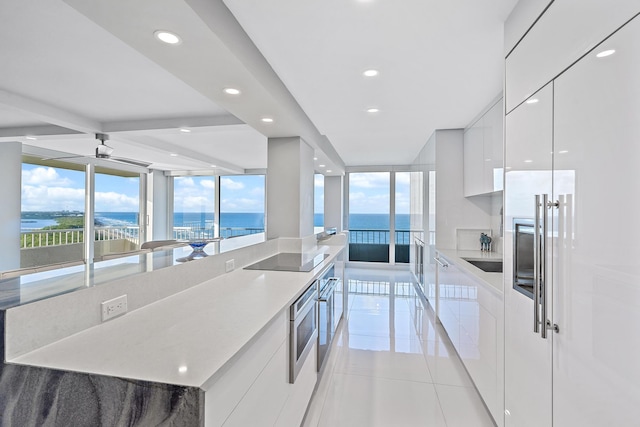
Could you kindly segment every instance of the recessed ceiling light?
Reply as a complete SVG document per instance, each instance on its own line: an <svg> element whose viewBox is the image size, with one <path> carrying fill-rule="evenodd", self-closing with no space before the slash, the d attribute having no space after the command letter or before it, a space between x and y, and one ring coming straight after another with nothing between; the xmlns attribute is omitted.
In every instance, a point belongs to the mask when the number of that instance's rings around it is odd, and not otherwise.
<svg viewBox="0 0 640 427"><path fill-rule="evenodd" d="M615 50L613 49L609 49L611 50L606 50L601 52L596 55L599 58L601 58L609 56L615 53Z"/></svg>
<svg viewBox="0 0 640 427"><path fill-rule="evenodd" d="M368 69L363 72L363 75L367 77L373 77L378 75L379 73L379 71L374 69Z"/></svg>
<svg viewBox="0 0 640 427"><path fill-rule="evenodd" d="M184 128L180 128L180 132L186 133L190 133L191 131L190 129Z"/></svg>
<svg viewBox="0 0 640 427"><path fill-rule="evenodd" d="M528 104L534 104L540 101L537 99L530 99L525 102Z"/></svg>
<svg viewBox="0 0 640 427"><path fill-rule="evenodd" d="M380 110L377 108L370 108L366 110L368 113L378 113Z"/></svg>
<svg viewBox="0 0 640 427"><path fill-rule="evenodd" d="M531 163L534 161L532 160L524 160L525 163Z"/></svg>
<svg viewBox="0 0 640 427"><path fill-rule="evenodd" d="M316 161L319 159L316 157L314 157L313 160Z"/></svg>
<svg viewBox="0 0 640 427"><path fill-rule="evenodd" d="M563 150L559 151L559 154L565 154L569 152L568 150Z"/></svg>
<svg viewBox="0 0 640 427"><path fill-rule="evenodd" d="M326 166L327 165L321 164L319 165L318 166L322 168Z"/></svg>
<svg viewBox="0 0 640 427"><path fill-rule="evenodd" d="M37 140L37 138L32 136L26 136L25 138L28 140Z"/></svg>
<svg viewBox="0 0 640 427"><path fill-rule="evenodd" d="M273 118L265 117L261 119L262 122L267 123L271 123L275 120Z"/></svg>
<svg viewBox="0 0 640 427"><path fill-rule="evenodd" d="M188 371L188 367L186 366L180 366L178 369L179 372L182 373L186 373Z"/></svg>
<svg viewBox="0 0 640 427"><path fill-rule="evenodd" d="M209 166L211 166L211 167L215 168L218 166L214 164L213 164Z"/></svg>
<svg viewBox="0 0 640 427"><path fill-rule="evenodd" d="M167 44L173 45L177 45L181 43L182 42L181 38L177 35L171 32L163 30L158 30L154 32L154 36L159 40Z"/></svg>
<svg viewBox="0 0 640 427"><path fill-rule="evenodd" d="M223 89L223 92L230 95L238 95L241 93L240 90L239 90L235 88L229 88L231 87Z"/></svg>
<svg viewBox="0 0 640 427"><path fill-rule="evenodd" d="M326 170L327 173L331 173L333 171L331 170Z"/></svg>
<svg viewBox="0 0 640 427"><path fill-rule="evenodd" d="M170 153L170 156L175 157L177 157L179 155L175 153Z"/></svg>

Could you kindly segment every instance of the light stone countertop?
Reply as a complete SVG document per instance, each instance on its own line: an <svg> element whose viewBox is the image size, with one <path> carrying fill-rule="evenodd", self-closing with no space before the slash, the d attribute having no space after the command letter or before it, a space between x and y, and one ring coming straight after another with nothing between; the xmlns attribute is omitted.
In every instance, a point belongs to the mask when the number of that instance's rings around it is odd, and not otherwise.
<svg viewBox="0 0 640 427"><path fill-rule="evenodd" d="M287 272L238 269L114 319L7 361L11 363L187 386L206 388L220 370L238 354L280 313L290 305L344 248L343 246L325 246L324 250L330 257L310 272Z"/></svg>
<svg viewBox="0 0 640 427"><path fill-rule="evenodd" d="M437 249L437 252L443 255L443 256L462 270L480 280L491 287L495 291L503 294L503 273L494 273L486 272L471 264L462 258L468 258L474 260L503 260L503 255L495 252L484 252L476 250L457 250Z"/></svg>

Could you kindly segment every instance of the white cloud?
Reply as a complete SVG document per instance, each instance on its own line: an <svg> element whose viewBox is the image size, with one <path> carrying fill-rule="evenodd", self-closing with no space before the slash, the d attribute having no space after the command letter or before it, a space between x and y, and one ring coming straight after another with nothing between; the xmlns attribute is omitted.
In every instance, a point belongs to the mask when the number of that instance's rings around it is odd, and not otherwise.
<svg viewBox="0 0 640 427"><path fill-rule="evenodd" d="M221 187L225 189L232 190L240 190L245 188L245 186L242 182L238 182L233 180L230 178L221 178Z"/></svg>
<svg viewBox="0 0 640 427"><path fill-rule="evenodd" d="M201 186L206 188L215 190L215 181L213 180L202 180L200 183Z"/></svg>
<svg viewBox="0 0 640 427"><path fill-rule="evenodd" d="M71 210L84 211L84 200L85 194L84 189L79 189L60 187L51 187L27 185L23 185L21 199L22 211L48 211Z"/></svg>
<svg viewBox="0 0 640 427"><path fill-rule="evenodd" d="M193 178L189 177L175 177L174 180L174 185L177 187L194 187L195 185Z"/></svg>
<svg viewBox="0 0 640 427"><path fill-rule="evenodd" d="M22 170L22 185L39 185L56 186L67 187L73 184L73 183L70 179L61 177L55 169L51 167L37 167L30 170Z"/></svg>
<svg viewBox="0 0 640 427"><path fill-rule="evenodd" d="M385 172L376 172L374 173L353 173L349 175L349 184L350 188L389 188L389 184L390 182L389 177L389 173Z"/></svg>
<svg viewBox="0 0 640 427"><path fill-rule="evenodd" d="M137 211L139 208L139 199L136 197L131 197L120 193L112 192L95 192L95 210L98 212L118 212Z"/></svg>
<svg viewBox="0 0 640 427"><path fill-rule="evenodd" d="M317 188L318 187L324 188L324 176L320 174L315 174L314 177L314 184Z"/></svg>

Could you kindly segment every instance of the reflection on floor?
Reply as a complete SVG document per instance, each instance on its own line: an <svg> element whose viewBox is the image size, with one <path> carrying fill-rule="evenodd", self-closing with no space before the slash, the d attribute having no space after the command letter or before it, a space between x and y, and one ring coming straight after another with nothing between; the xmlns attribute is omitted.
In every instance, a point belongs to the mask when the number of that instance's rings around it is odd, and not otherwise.
<svg viewBox="0 0 640 427"><path fill-rule="evenodd" d="M426 311L415 292L410 272L402 271L347 268L345 280L350 288L347 316L339 329L323 376L305 419L304 426L394 427L401 426L492 427L494 423L483 405L454 350L439 326L435 325L432 311Z"/></svg>

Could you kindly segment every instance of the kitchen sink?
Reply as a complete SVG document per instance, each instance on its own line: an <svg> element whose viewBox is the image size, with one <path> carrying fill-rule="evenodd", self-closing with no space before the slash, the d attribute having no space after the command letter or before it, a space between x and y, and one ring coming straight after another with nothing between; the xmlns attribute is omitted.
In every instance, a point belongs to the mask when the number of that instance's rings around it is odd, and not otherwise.
<svg viewBox="0 0 640 427"><path fill-rule="evenodd" d="M466 261L480 269L486 272L503 272L503 262L499 260L477 260L462 258Z"/></svg>

